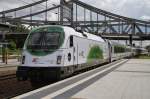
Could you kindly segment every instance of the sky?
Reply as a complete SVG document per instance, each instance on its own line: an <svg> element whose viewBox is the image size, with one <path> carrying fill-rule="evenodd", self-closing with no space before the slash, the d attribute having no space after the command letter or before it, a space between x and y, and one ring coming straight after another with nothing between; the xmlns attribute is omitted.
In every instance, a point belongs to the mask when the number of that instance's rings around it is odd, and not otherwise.
<svg viewBox="0 0 150 99"><path fill-rule="evenodd" d="M139 19L146 20L150 20L150 0L81 0L85 2L88 1L88 3L94 5L96 7L103 9L107 11L109 11L113 13L128 17ZM94 1L96 2L93 2Z"/></svg>
<svg viewBox="0 0 150 99"><path fill-rule="evenodd" d="M110 12L113 13L124 16L137 19L149 21L150 19L150 0L80 0L86 3L96 7ZM19 7L27 4L32 3L40 0L0 0L0 11L2 11L10 9ZM55 11L48 13L49 19L53 20L57 20L58 19ZM40 11L41 9L45 9L45 3L41 4L43 5L38 5L32 8L32 10L36 11ZM53 4L57 5L59 4L59 0L49 0L48 3L48 7L50 7L54 6ZM28 14L30 10L29 8L22 11L18 12L17 12L16 16L21 14L22 15L26 15L27 12ZM40 19L41 17L41 21L43 18L40 16L44 16L43 14L33 18L36 19ZM147 44L145 41L146 46L150 44L149 40ZM11 13L10 16L15 14L13 13Z"/></svg>
<svg viewBox="0 0 150 99"><path fill-rule="evenodd" d="M80 0L82 1L89 4L104 10L109 11L113 13L128 17L139 19L146 20L150 20L150 0ZM35 2L36 1L40 1L38 0L0 0L0 11L7 10L13 8L19 7L20 6L25 5L29 3ZM49 7L54 6L51 4L59 4L59 0L49 0L48 3ZM50 13L50 15L52 18L57 19L55 15L55 13ZM40 9L45 7L44 6L38 5L39 10ZM24 13L22 13L26 11L22 11L21 15L22 14L26 14ZM27 11L25 12L28 12L29 10L30 9L26 9ZM37 8L36 6L35 10ZM46 4L41 4L44 5Z"/></svg>

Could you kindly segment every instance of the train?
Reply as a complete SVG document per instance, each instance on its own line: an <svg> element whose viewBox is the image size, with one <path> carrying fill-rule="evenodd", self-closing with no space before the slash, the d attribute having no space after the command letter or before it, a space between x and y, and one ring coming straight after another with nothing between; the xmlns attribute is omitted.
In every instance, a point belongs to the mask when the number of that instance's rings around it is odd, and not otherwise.
<svg viewBox="0 0 150 99"><path fill-rule="evenodd" d="M63 78L67 77L73 74L73 73L81 70L87 68L97 65L105 63L107 63L123 58L130 57L135 54L136 54L133 48L119 43L114 42L104 39L101 37L90 33L79 31L67 26L53 25L48 25L44 26L38 27L32 30L31 31L28 35L23 48L22 55L21 64L17 69L16 75L17 75L18 80L22 81L27 80L29 79L32 85L36 84L39 82L44 82L54 80L59 80Z"/></svg>

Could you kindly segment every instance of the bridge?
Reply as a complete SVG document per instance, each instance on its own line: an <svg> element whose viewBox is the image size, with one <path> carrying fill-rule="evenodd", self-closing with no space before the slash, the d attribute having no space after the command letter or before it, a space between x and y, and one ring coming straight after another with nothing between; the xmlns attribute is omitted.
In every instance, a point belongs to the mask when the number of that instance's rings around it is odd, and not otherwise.
<svg viewBox="0 0 150 99"><path fill-rule="evenodd" d="M0 12L0 17L1 23L5 24L8 23L12 25L26 25L28 29L39 26L44 25L55 25L53 24L60 25L64 25L72 27L77 30L80 30L99 35L105 38L112 39L126 39L126 40L130 39L131 44L132 43L132 39L139 40L150 40L150 22L131 18L126 17L109 12L95 7L85 3L79 0L68 0L70 1L60 0L60 4L53 4L49 7L48 2L49 0L40 0L30 4L26 4L26 5L20 7L7 10ZM49 13L55 13L57 20L51 20L49 17ZM14 35L15 34L21 35L21 33L17 33L15 32L10 29L9 33ZM41 10L35 11L34 7L39 7L37 6L41 5L43 6L38 8ZM39 21L39 18L37 21L37 17L42 17ZM27 35L27 32L22 33ZM24 11L27 10L25 14Z"/></svg>

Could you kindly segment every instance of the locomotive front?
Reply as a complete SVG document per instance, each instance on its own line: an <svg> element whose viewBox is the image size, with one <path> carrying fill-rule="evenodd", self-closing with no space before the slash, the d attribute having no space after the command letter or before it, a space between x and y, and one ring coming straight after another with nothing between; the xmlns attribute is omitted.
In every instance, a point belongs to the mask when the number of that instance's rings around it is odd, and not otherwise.
<svg viewBox="0 0 150 99"><path fill-rule="evenodd" d="M45 26L43 27L37 28L31 31L28 36L25 42L22 54L22 60L21 64L18 68L17 71L17 78L20 80L26 80L29 78L32 84L33 83L39 81L39 82L44 81L44 82L51 79L51 80L55 80L60 78L61 66L63 66L63 47L64 43L65 35L63 28L58 26Z"/></svg>

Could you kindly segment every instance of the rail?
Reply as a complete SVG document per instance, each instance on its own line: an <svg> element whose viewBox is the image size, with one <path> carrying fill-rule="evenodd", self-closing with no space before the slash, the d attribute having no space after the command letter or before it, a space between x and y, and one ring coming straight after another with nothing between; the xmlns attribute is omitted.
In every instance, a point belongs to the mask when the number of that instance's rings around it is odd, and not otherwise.
<svg viewBox="0 0 150 99"><path fill-rule="evenodd" d="M0 76L0 81L5 80L12 79L16 78L16 74L10 74L8 75Z"/></svg>

